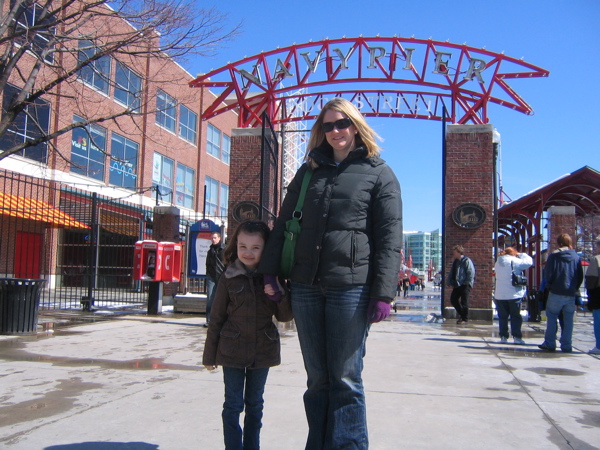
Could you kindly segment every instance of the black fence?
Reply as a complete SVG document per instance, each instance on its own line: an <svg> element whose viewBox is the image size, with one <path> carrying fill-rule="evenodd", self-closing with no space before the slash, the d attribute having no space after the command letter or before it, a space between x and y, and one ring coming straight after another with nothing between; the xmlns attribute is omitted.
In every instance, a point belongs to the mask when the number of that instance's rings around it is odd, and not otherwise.
<svg viewBox="0 0 600 450"><path fill-rule="evenodd" d="M147 302L147 288L145 284L132 278L135 241L152 238L152 210L123 200L117 200L55 182L6 171L0 169L0 278L26 278L47 280L40 301L40 309L89 309L93 307L112 308L129 307L133 305L144 306ZM170 288L178 291L202 292L205 288L202 280L186 281Z"/></svg>

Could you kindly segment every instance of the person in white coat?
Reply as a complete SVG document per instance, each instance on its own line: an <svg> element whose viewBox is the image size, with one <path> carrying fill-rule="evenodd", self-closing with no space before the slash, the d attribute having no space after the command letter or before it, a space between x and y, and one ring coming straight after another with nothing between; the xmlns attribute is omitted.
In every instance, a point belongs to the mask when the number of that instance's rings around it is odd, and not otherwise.
<svg viewBox="0 0 600 450"><path fill-rule="evenodd" d="M520 313L522 301L526 294L526 286L512 286L512 275L513 269L516 274L522 274L522 272L532 266L533 262L531 257L524 253L520 253L512 247L506 247L500 254L494 268L495 272L495 283L494 300L498 314L499 322L499 335L503 344L508 343L509 334L508 323L510 318L511 333L514 340L514 344L521 345L525 344L522 338L521 326L523 321Z"/></svg>

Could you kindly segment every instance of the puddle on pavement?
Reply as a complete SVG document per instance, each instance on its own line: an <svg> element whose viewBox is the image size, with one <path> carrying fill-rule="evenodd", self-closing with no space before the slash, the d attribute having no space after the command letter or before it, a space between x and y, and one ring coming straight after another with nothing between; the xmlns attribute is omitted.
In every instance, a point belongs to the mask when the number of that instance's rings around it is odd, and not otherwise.
<svg viewBox="0 0 600 450"><path fill-rule="evenodd" d="M53 390L40 395L38 394L35 399L20 402L0 407L0 416L2 425L5 427L28 421L39 420L69 411L75 406L78 398L83 392L103 388L102 384L84 381L80 378L75 377L68 379L60 379L56 380L56 385Z"/></svg>
<svg viewBox="0 0 600 450"><path fill-rule="evenodd" d="M121 361L96 358L81 358L53 356L29 353L16 346L5 351L0 352L0 360L16 362L41 362L63 367L79 367L92 366L99 367L103 369L128 370L172 370L195 371L204 370L202 366L198 365L190 365L165 363L162 358L146 358Z"/></svg>
<svg viewBox="0 0 600 450"><path fill-rule="evenodd" d="M585 372L569 369L559 368L537 367L525 369L541 375L547 375L568 376L580 376L585 375Z"/></svg>

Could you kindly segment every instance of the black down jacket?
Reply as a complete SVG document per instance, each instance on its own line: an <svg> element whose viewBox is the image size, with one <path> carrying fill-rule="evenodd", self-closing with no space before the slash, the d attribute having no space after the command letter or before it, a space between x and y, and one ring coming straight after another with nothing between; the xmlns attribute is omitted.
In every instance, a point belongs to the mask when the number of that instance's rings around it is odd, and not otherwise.
<svg viewBox="0 0 600 450"><path fill-rule="evenodd" d="M360 147L351 152L347 158L337 166L333 160L331 147L327 144L311 151L310 155L318 165L313 174L307 191L302 211L301 231L295 251L295 263L290 280L303 284L329 286L369 285L371 297L393 299L396 292L402 242L402 202L399 182L390 167L379 157L367 158L366 150ZM296 205L304 174L308 167L305 163L298 171L290 185L262 257L259 269L262 273L278 274L286 220L290 219Z"/></svg>

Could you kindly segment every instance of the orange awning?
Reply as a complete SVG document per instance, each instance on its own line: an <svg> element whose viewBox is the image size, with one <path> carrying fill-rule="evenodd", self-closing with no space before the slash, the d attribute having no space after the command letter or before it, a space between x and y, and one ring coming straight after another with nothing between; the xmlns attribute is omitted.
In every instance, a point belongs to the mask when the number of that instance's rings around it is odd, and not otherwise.
<svg viewBox="0 0 600 450"><path fill-rule="evenodd" d="M17 196L0 192L0 214L8 215L14 217L48 223L53 228L71 228L88 229L90 227L78 221L69 215L63 212L59 209L43 201L30 199L25 197Z"/></svg>
<svg viewBox="0 0 600 450"><path fill-rule="evenodd" d="M112 233L131 236L134 237L138 237L140 232L140 225L137 218L114 212L101 209L100 212L100 226L106 230Z"/></svg>

